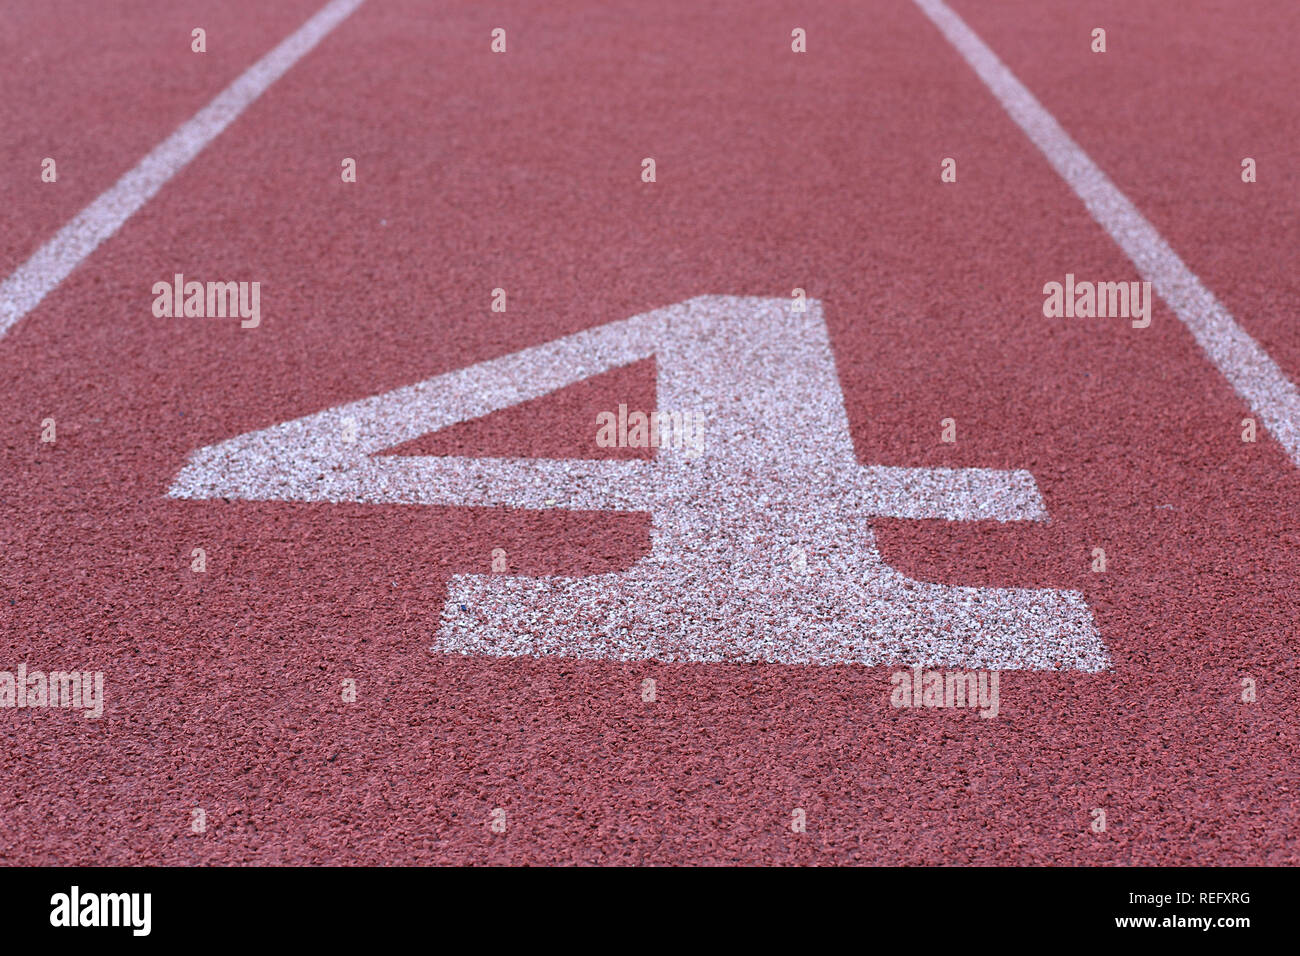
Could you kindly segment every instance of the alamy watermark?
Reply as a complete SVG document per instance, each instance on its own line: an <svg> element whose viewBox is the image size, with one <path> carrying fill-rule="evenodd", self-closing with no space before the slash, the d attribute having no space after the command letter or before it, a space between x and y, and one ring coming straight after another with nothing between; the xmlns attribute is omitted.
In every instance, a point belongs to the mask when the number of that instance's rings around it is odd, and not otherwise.
<svg viewBox="0 0 1300 956"><path fill-rule="evenodd" d="M18 664L16 672L0 671L0 708L41 708L54 707L83 709L85 719L100 719L103 713L103 672L28 671L26 663Z"/></svg>
<svg viewBox="0 0 1300 956"><path fill-rule="evenodd" d="M90 927L126 927L131 929L134 936L141 937L151 935L151 893L83 893L77 885L73 885L68 893L55 893L50 900L51 907L50 926L65 928Z"/></svg>
<svg viewBox="0 0 1300 956"><path fill-rule="evenodd" d="M980 718L995 718L999 711L999 671L958 672L926 671L918 663L909 671L897 671L891 675L891 684L895 685L891 695L891 704L896 708L909 707L943 708L978 707Z"/></svg>
<svg viewBox="0 0 1300 956"><path fill-rule="evenodd" d="M1146 328L1150 325L1152 305L1150 281L1108 282L1076 281L1074 273L1066 273L1065 282L1047 282L1043 288L1043 316L1051 318L1106 318L1110 317L1131 318L1132 328Z"/></svg>
<svg viewBox="0 0 1300 956"><path fill-rule="evenodd" d="M696 457L704 452L704 418L702 414L688 412L636 411L628 412L627 404L620 404L617 413L606 411L597 414L595 422L598 426L595 444L602 448L673 448L682 451L686 458Z"/></svg>
<svg viewBox="0 0 1300 956"><path fill-rule="evenodd" d="M152 308L153 315L158 318L169 317L219 318L239 317L241 328L256 328L260 323L260 282L210 282L186 281L183 274L175 274L172 284L162 280L155 283L151 289L155 297Z"/></svg>

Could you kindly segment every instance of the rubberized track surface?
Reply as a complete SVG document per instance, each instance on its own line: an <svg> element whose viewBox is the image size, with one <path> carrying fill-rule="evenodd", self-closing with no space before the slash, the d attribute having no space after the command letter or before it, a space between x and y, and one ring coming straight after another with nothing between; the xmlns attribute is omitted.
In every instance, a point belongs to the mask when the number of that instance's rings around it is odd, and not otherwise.
<svg viewBox="0 0 1300 956"><path fill-rule="evenodd" d="M104 671L104 719L64 710L2 710L0 856L8 863L1297 863L1296 623L1300 620L1300 472L1270 431L1242 442L1246 405L1159 296L1146 330L1121 319L1045 319L1041 287L1064 277L1137 280L1134 266L914 3L455 3L371 0L339 24L0 341L0 668ZM1106 670L1005 669L999 715L890 706L890 673L912 664L818 666L475 656L431 652L452 575L487 572L494 547L508 553L511 574L581 576L627 569L649 552L652 521L644 512L171 498L168 489L195 450L702 295L788 298L796 286L821 302L857 461L874 466L1021 469L1033 474L1051 522L874 519L875 544L889 565L916 580L990 588L1060 588L1082 593L1110 659ZM952 6L1122 190L1293 383L1300 378L1295 146L1300 129L1292 4L953 2ZM317 10L315 2L15 4L4 14L0 256L6 276L176 128ZM653 361L390 450L398 455L592 457L592 409L652 406ZM152 284L174 275L262 282L262 322L152 317ZM206 27L209 53L189 52L192 27ZM489 53L491 28L507 29L508 53ZM58 183L39 181L43 156L58 158ZM958 182L940 183L941 158L957 158ZM357 183L340 182L341 158L357 158ZM794 26L808 30L808 53L790 52ZM1108 52L1089 52L1095 26L1107 28ZM1241 182L1244 156L1258 160L1259 182ZM642 157L656 158L657 182L640 181ZM488 308L495 287L509 292L508 312ZM940 420L952 417L959 440L940 442ZM194 547L206 549L207 572L189 570ZM791 832L792 809L806 810L807 833ZM57 420L57 442L40 442L45 418ZM191 832L192 809L206 810L206 833Z"/></svg>

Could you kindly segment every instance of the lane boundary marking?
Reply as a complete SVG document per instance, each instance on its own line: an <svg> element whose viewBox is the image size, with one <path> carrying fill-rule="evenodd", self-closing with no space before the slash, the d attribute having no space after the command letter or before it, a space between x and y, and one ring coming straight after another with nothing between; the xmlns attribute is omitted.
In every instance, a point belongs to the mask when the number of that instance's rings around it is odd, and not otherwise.
<svg viewBox="0 0 1300 956"><path fill-rule="evenodd" d="M1271 433L1295 465L1300 468L1300 392L1268 354L1236 321L1143 215L979 36L942 0L913 0L980 78L1010 116L1082 202L1188 330L1209 359Z"/></svg>
<svg viewBox="0 0 1300 956"><path fill-rule="evenodd" d="M0 338L31 311L106 240L110 238L172 178L223 132L242 112L366 0L331 0L305 23L244 72L61 229L0 284Z"/></svg>

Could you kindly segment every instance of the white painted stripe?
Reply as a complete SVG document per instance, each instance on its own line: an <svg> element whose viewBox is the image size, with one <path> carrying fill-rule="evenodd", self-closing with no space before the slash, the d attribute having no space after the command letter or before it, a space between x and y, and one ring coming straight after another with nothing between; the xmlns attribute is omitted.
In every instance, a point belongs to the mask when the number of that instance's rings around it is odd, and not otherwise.
<svg viewBox="0 0 1300 956"><path fill-rule="evenodd" d="M1149 222L994 53L943 0L914 0L989 88L1013 120L1045 156L1107 232L1180 319L1216 367L1272 433L1294 463L1300 468L1300 392L1259 344L1234 319Z"/></svg>
<svg viewBox="0 0 1300 956"><path fill-rule="evenodd" d="M989 520L1030 520L1048 522L1049 516L1032 474L1024 470L915 468L884 466L871 466L864 469L864 481L860 506L865 512L893 518L916 519L942 519L960 521Z"/></svg>
<svg viewBox="0 0 1300 956"><path fill-rule="evenodd" d="M192 160L270 86L362 4L365 0L332 0L301 27L241 75L233 83L172 134L58 232L0 285L0 337L32 310L104 241L113 235L178 172Z"/></svg>

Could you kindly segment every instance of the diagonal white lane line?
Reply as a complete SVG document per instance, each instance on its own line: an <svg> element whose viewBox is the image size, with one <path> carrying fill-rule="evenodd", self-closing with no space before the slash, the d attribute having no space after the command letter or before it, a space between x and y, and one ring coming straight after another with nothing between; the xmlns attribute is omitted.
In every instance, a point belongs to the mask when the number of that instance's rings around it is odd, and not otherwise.
<svg viewBox="0 0 1300 956"><path fill-rule="evenodd" d="M158 146L43 245L0 286L0 337L31 311L104 241L115 233L178 172L192 160L270 86L362 4L365 0L332 0L303 25L262 58Z"/></svg>
<svg viewBox="0 0 1300 956"><path fill-rule="evenodd" d="M1011 118L1037 146L1086 207L1178 317L1207 356L1270 431L1296 466L1300 468L1300 392L1259 344L1235 320L1148 221L995 54L943 0L913 0L995 95Z"/></svg>

